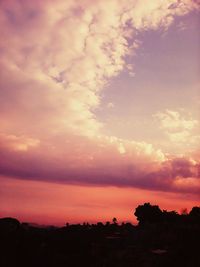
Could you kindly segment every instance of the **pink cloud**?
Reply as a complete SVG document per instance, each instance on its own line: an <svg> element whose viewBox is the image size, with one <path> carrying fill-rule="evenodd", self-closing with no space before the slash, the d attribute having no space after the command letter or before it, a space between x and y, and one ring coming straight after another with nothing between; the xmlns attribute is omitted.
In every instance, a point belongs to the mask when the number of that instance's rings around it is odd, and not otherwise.
<svg viewBox="0 0 200 267"><path fill-rule="evenodd" d="M142 1L118 1L114 0L109 2L99 1L83 1L79 2L69 1L35 1L31 3L27 1L1 1L1 26L2 30L1 51L1 67L3 71L1 75L3 99L3 120L7 119L6 128L11 133L21 132L21 129L25 123L27 130L32 133L33 129L28 121L32 120L32 125L38 125L41 131L45 129L51 130L57 128L57 132L70 130L79 132L86 135L95 135L100 129L102 125L95 117L93 111L100 103L100 91L109 78L117 75L126 65L125 58L130 48L126 37L128 31L136 29L167 27L173 20L176 15L182 15L197 7L196 1L152 1L147 3ZM13 129L17 119L20 129Z"/></svg>
<svg viewBox="0 0 200 267"><path fill-rule="evenodd" d="M1 79L0 117L1 121L0 174L25 179L41 180L55 182L106 185L129 186L156 190L190 192L197 193L199 189L199 175L196 171L199 167L199 161L195 157L193 161L188 157L170 159L159 150L144 142L121 140L115 137L103 136L101 130L103 126L97 119L94 112L101 102L101 92L108 81L122 71L127 66L125 58L130 52L131 48L128 41L128 36L134 38L134 31L142 31L148 29L168 28L176 16L181 16L198 7L196 1L153 1L149 2L139 1L114 1L33 1L1 1L0 22L2 33L0 48L1 58L0 62L1 72Z"/></svg>
<svg viewBox="0 0 200 267"><path fill-rule="evenodd" d="M90 141L86 138L82 139L80 137L65 141L65 137L59 136L60 141L54 140L50 140L51 142L45 144L37 143L37 141L23 137L4 136L1 138L2 142L0 151L1 155L0 169L2 175L24 179L39 180L44 181L75 184L112 185L123 187L133 187L144 188L152 190L173 191L187 192L195 194L199 192L200 186L199 161L181 157L170 158L163 155L161 151L155 150L147 144L129 142L125 143L121 140L115 139L102 139ZM190 180L189 187L181 185L188 181ZM122 154L121 148L122 144L124 149Z"/></svg>

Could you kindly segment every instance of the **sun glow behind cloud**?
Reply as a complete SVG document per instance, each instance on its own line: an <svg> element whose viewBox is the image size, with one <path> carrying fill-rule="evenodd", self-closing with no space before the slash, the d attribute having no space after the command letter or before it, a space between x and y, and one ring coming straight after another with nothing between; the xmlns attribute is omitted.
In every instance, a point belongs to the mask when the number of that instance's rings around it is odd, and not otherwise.
<svg viewBox="0 0 200 267"><path fill-rule="evenodd" d="M120 74L126 68L134 78L134 68L127 61L127 57L136 54L139 46L138 33L150 30L161 30L165 32L173 23L175 19L199 9L198 1L155 1L119 1L115 0L105 1L33 1L9 1L1 1L0 7L2 39L1 44L1 84L0 117L1 121L0 150L1 158L0 165L1 175L26 180L34 180L61 183L107 186L132 187L146 189L198 194L200 189L199 170L200 166L198 153L190 149L189 153L171 154L164 152L162 147L158 148L144 140L124 139L114 136L104 134L105 124L101 122L96 114L96 110L101 106L101 94L106 91L109 81ZM153 116L160 121L162 129L172 142L185 142L190 138L191 143L196 145L199 139L199 134L191 135L191 131L198 125L198 121L192 118L186 119L181 117L177 111L163 110ZM115 105L111 101L107 106L108 110L115 110Z"/></svg>

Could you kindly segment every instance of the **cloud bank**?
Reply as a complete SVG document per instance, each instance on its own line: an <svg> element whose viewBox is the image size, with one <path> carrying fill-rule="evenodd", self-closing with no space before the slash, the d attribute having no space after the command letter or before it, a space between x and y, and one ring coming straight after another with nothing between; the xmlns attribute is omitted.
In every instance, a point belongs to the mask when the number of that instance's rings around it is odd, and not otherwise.
<svg viewBox="0 0 200 267"><path fill-rule="evenodd" d="M1 121L0 132L0 171L1 175L27 179L46 180L54 182L126 186L130 186L169 191L180 191L197 193L200 188L199 171L199 158L197 154L177 157L163 154L161 150L153 148L151 144L129 140L123 140L110 136L102 136L101 131L103 124L95 117L95 111L101 103L101 93L110 79L116 76L125 68L130 69L126 61L127 56L136 52L138 44L136 35L140 31L162 29L167 30L177 16L182 16L193 10L199 9L198 1L192 1L188 0L178 1L173 0L135 1L124 0L96 1L85 0L81 1L22 1L2 0L0 4L0 23L1 27L0 60L1 71L0 78L0 117ZM167 118L160 114L165 122Z"/></svg>

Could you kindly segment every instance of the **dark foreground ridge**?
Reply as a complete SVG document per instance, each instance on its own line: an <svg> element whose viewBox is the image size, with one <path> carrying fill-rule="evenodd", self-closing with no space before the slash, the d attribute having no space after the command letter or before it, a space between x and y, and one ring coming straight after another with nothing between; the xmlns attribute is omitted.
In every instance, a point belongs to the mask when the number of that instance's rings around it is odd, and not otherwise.
<svg viewBox="0 0 200 267"><path fill-rule="evenodd" d="M118 224L116 219L114 218L112 223L99 223L90 225L88 223L73 225L66 224L66 226L61 228L52 227L44 228L35 227L25 223L21 223L17 220L13 218L4 218L0 219L0 267L13 267L18 266L25 267L65 267L76 267L80 266L95 267L166 267L180 266L183 267L200 267L200 207L194 207L189 214L185 211L180 215L174 211L170 212L160 210L159 206L153 206L148 203L136 207L135 214L139 222L137 227L127 223Z"/></svg>

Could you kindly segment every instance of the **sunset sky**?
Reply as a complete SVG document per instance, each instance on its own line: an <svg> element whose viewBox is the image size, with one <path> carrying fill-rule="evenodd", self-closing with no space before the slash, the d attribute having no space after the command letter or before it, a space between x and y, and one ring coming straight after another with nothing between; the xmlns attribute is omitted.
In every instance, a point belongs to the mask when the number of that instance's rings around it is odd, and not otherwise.
<svg viewBox="0 0 200 267"><path fill-rule="evenodd" d="M136 222L133 212L136 206L147 201L159 205L162 209L175 210L188 209L200 203L200 33L200 0L34 0L0 0L0 27L1 33L0 50L0 216L15 217L22 221L61 225L67 222L84 222L111 221L114 216L120 221Z"/></svg>

